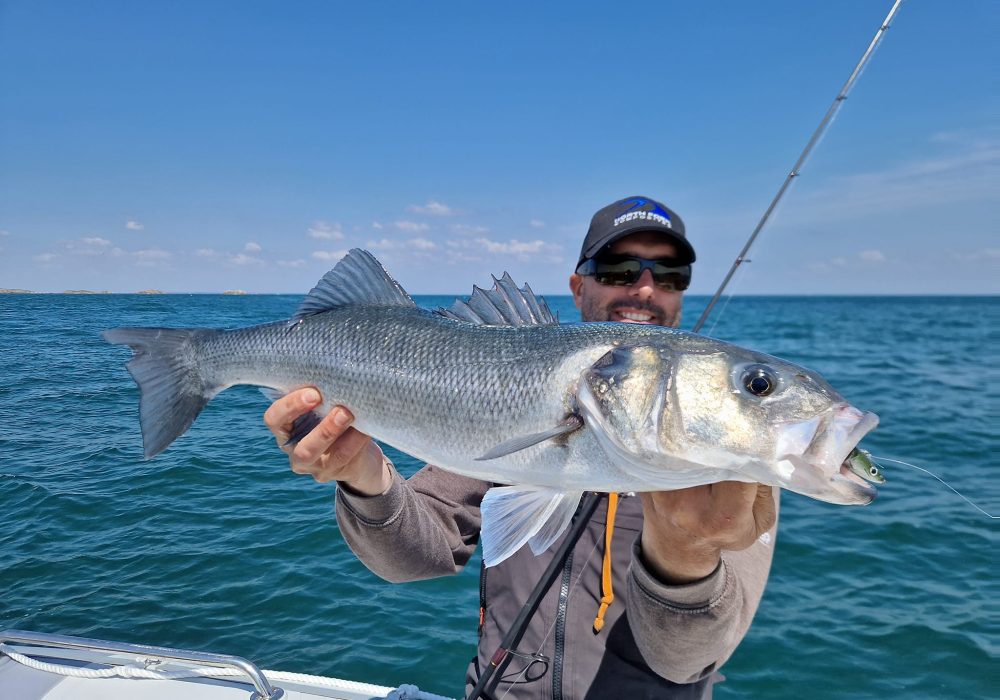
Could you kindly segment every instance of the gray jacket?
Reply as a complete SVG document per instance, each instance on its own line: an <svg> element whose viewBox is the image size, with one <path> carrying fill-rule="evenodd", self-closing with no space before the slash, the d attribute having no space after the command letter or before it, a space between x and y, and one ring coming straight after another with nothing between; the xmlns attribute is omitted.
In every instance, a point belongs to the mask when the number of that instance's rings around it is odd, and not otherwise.
<svg viewBox="0 0 1000 700"><path fill-rule="evenodd" d="M567 562L562 575L543 600L517 650L533 657L516 657L508 667L495 695L513 700L573 700L587 698L708 698L719 676L715 671L728 659L746 633L761 598L769 570L777 525L745 551L724 553L720 566L706 578L684 586L666 585L656 580L643 564L638 539L643 519L639 497L622 497L617 514L611 554L615 601L606 612L604 629L595 634L593 625L601 597L601 572L606 521L606 500L601 504ZM481 499L490 484L427 466L407 481L396 474L391 488L380 496L362 497L338 488L337 519L346 541L362 562L377 575L394 583L454 574L468 562L478 544ZM467 691L473 685L557 549L559 542L538 558L526 547L498 566L482 571L480 592L482 603L479 652L467 671Z"/></svg>

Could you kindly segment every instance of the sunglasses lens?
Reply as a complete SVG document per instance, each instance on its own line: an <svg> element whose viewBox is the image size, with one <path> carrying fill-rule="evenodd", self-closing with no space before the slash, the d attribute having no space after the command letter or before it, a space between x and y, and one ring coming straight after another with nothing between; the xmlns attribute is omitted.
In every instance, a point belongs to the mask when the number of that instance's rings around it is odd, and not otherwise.
<svg viewBox="0 0 1000 700"><path fill-rule="evenodd" d="M653 278L655 283L659 286L669 291L683 291L688 288L690 281L690 274L686 275L678 272L660 274L654 273Z"/></svg>
<svg viewBox="0 0 1000 700"><path fill-rule="evenodd" d="M657 262L653 264L652 273L654 282L663 288L674 291L683 291L687 289L690 283L691 277L691 266L687 265L676 267Z"/></svg>
<svg viewBox="0 0 1000 700"><path fill-rule="evenodd" d="M641 274L641 262L637 260L620 260L607 262L597 261L594 275L596 280L601 284L619 286L633 284Z"/></svg>
<svg viewBox="0 0 1000 700"><path fill-rule="evenodd" d="M622 286L632 285L638 280L644 269L650 269L655 284L668 291L685 291L690 284L691 274L690 264L676 267L660 261L653 261L636 258L628 258L616 260L595 260L594 273L595 280L603 285Z"/></svg>

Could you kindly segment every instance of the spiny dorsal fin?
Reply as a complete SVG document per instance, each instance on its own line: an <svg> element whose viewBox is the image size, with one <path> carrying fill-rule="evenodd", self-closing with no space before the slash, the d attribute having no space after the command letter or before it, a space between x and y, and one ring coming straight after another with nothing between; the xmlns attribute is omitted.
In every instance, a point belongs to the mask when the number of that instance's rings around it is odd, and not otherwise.
<svg viewBox="0 0 1000 700"><path fill-rule="evenodd" d="M334 268L325 275L309 293L293 315L292 320L299 320L304 317L336 308L350 305L395 306L414 307L415 303L406 292L389 274L374 256L362 249L352 249Z"/></svg>
<svg viewBox="0 0 1000 700"><path fill-rule="evenodd" d="M507 272L500 280L493 276L494 287L488 291L474 285L473 292L468 301L456 300L449 309L440 308L435 312L442 316L479 325L498 325L515 326L538 325L555 325L559 323L557 316L552 313L544 299L535 295L526 283L520 290Z"/></svg>

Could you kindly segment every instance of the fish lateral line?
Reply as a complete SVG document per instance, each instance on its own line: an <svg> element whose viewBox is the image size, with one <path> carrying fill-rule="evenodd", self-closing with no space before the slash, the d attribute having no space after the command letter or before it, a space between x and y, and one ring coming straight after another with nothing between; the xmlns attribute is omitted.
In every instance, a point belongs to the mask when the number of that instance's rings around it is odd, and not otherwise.
<svg viewBox="0 0 1000 700"><path fill-rule="evenodd" d="M904 461L886 457L871 455L871 458L879 462L890 462L907 466L925 473L936 479L962 498L967 502L986 516L991 519L996 519L1000 516L989 513L966 496L952 486L943 479L932 472L924 468Z"/></svg>

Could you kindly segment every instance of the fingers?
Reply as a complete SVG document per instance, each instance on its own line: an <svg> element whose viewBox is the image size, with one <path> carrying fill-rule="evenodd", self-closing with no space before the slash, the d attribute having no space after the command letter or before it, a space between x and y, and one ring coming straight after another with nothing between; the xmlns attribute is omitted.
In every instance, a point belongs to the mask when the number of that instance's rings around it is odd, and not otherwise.
<svg viewBox="0 0 1000 700"><path fill-rule="evenodd" d="M351 427L353 416L345 407L337 406L311 431L299 441L290 454L290 460L293 471L311 474L319 481L327 482L336 479L348 479L351 475L348 469L372 438Z"/></svg>
<svg viewBox="0 0 1000 700"><path fill-rule="evenodd" d="M351 450L353 443L349 438L342 445L338 441L349 431L353 416L347 409L341 406L336 406L330 412L317 426L298 442L292 453L293 462L307 465L315 462L326 453L340 466L356 454L358 450Z"/></svg>
<svg viewBox="0 0 1000 700"><path fill-rule="evenodd" d="M317 388L307 387L290 393L272 403L264 415L264 422L274 435L281 449L289 454L290 467L295 473L311 475L318 482L338 481L363 495L376 495L385 491L391 484L393 473L380 449L369 436L351 427L354 417L344 406L337 406L294 446L287 445L294 421L322 404L322 398Z"/></svg>
<svg viewBox="0 0 1000 700"><path fill-rule="evenodd" d="M647 517L656 518L659 530L671 527L683 531L695 542L699 541L718 548L735 550L747 548L761 534L773 526L775 519L774 505L770 487L754 483L728 481L671 491L644 494L644 507Z"/></svg>
<svg viewBox="0 0 1000 700"><path fill-rule="evenodd" d="M279 446L283 446L289 438L295 420L318 406L321 402L321 395L315 388L307 387L290 393L272 403L264 415L264 422L275 436Z"/></svg>
<svg viewBox="0 0 1000 700"><path fill-rule="evenodd" d="M753 514L756 525L756 531L759 535L770 530L776 524L776 510L773 491L773 487L769 485L758 484L753 507Z"/></svg>

